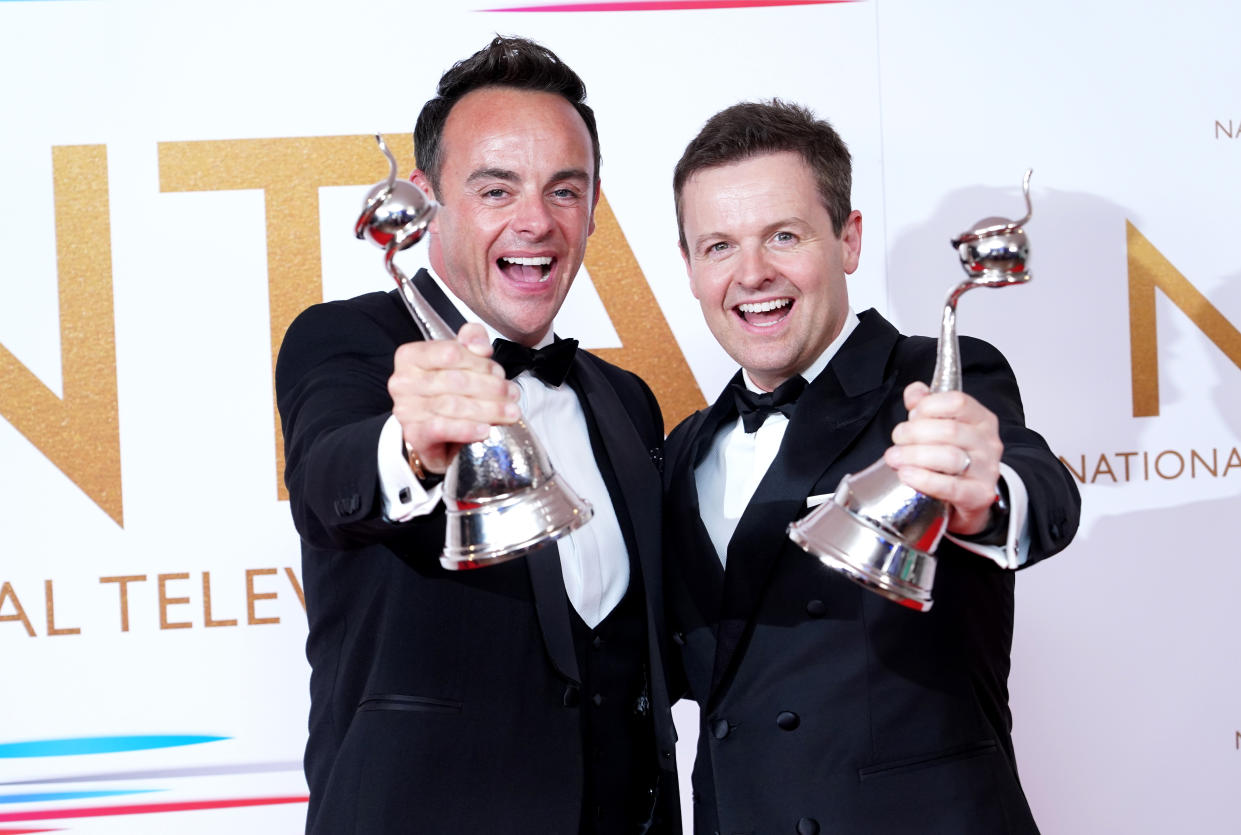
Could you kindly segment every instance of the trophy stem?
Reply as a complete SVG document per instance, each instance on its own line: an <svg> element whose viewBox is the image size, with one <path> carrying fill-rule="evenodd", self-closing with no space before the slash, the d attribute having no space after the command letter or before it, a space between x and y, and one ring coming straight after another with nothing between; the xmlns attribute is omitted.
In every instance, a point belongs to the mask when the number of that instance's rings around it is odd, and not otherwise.
<svg viewBox="0 0 1241 835"><path fill-rule="evenodd" d="M397 236L385 248L385 267L396 282L403 302L425 340L452 340L456 334L417 290L395 262L393 257L400 247L400 240Z"/></svg>
<svg viewBox="0 0 1241 835"><path fill-rule="evenodd" d="M937 360L930 387L933 393L962 390L962 382L958 335L956 329L956 304L960 294L967 288L968 282L954 288L949 294L942 314L940 334L938 339Z"/></svg>

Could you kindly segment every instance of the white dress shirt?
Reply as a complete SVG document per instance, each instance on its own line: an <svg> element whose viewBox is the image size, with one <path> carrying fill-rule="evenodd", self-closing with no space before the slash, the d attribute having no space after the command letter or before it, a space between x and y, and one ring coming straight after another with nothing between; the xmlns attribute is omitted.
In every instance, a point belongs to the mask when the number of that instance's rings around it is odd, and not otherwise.
<svg viewBox="0 0 1241 835"><path fill-rule="evenodd" d="M728 546L741 516L779 450L790 420L779 411L769 415L756 432L747 433L740 418L730 427L721 428L713 440L709 451L695 471L701 518L722 564L726 567ZM1029 543L1027 519L1028 497L1023 483L1015 471L1001 462L1001 476L1009 492L1009 526L1004 546L980 545L946 534L948 538L964 548L993 560L1002 567L1013 569L1026 562ZM851 308L840 334L802 374L809 385L824 369L859 323L856 315ZM743 368L742 381L751 391L762 393ZM813 507L830 498L831 494L808 497L807 506Z"/></svg>
<svg viewBox="0 0 1241 835"><path fill-rule="evenodd" d="M597 466L589 437L586 419L577 395L568 384L552 388L526 370L513 379L521 391L519 403L526 423L542 443L560 479L594 507L591 521L557 541L565 587L571 604L587 625L595 628L622 599L629 583L629 557L610 496ZM391 415L381 431L377 455L385 517L394 522L404 522L430 513L439 505L443 492L440 484L427 491L413 474L404 456L399 422ZM435 281L466 320L483 324L492 340L502 335L481 320L432 273ZM555 340L551 328L534 347L543 347Z"/></svg>

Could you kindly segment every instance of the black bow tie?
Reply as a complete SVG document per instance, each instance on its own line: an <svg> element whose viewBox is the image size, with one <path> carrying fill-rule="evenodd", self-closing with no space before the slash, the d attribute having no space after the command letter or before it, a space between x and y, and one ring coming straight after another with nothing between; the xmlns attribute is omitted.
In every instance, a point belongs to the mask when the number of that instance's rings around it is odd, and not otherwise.
<svg viewBox="0 0 1241 835"><path fill-rule="evenodd" d="M777 411L791 419L798 399L806 387L806 382L799 374L788 379L772 392L754 393L738 378L731 385L739 414L746 433L753 433L757 431L769 415Z"/></svg>
<svg viewBox="0 0 1241 835"><path fill-rule="evenodd" d="M558 339L543 348L533 349L500 337L493 342L494 353L492 359L504 366L507 379L512 379L522 372L528 369L541 380L551 386L560 386L566 379L572 364L578 345L577 339Z"/></svg>

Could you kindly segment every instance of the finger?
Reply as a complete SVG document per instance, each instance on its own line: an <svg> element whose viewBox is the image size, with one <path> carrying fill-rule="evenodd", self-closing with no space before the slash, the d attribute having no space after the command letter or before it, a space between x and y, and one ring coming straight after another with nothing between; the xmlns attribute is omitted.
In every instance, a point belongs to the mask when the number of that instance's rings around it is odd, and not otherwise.
<svg viewBox="0 0 1241 835"><path fill-rule="evenodd" d="M914 466L902 466L896 470L902 483L926 495L951 504L953 514L971 519L987 513L995 499L995 481L964 475L952 475L942 472Z"/></svg>
<svg viewBox="0 0 1241 835"><path fill-rule="evenodd" d="M912 412L923 399L930 394L929 386L925 383L918 381L911 383L904 389L903 396L903 400L905 407L908 411Z"/></svg>
<svg viewBox="0 0 1241 835"><path fill-rule="evenodd" d="M484 327L477 323L465 323L457 333L457 341L468 349L474 355L488 358L492 356L493 350L492 344Z"/></svg>
<svg viewBox="0 0 1241 835"><path fill-rule="evenodd" d="M906 467L912 467L935 472L954 477L962 477L968 475L985 481L992 473L993 461L981 453L977 458L967 450L949 444L924 444L914 445L894 446L885 451L884 456L889 466L895 469Z"/></svg>
<svg viewBox="0 0 1241 835"><path fill-rule="evenodd" d="M399 373L456 369L471 371L492 376L503 376L503 370L486 356L480 356L471 346L456 340L432 340L407 343L399 346L394 356L394 373Z"/></svg>
<svg viewBox="0 0 1241 835"><path fill-rule="evenodd" d="M411 367L396 371L388 380L389 393L394 402L413 397L434 398L449 395L492 403L512 403L519 399L520 391L515 383L509 382L502 377L474 369L424 369ZM459 412L449 413L455 417Z"/></svg>

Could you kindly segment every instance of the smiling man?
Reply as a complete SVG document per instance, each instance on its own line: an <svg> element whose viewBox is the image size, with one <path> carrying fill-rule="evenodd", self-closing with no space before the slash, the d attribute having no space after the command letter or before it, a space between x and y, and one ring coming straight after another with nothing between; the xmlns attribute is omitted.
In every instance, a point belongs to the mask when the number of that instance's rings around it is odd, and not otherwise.
<svg viewBox="0 0 1241 835"><path fill-rule="evenodd" d="M988 834L1037 832L1016 773L1006 686L1013 624L1014 570L1065 548L1076 530L1080 500L1071 477L1038 435L1025 427L1016 381L1002 355L984 342L962 338L965 392L927 393L936 355L934 339L903 336L872 309L857 316L848 306L847 277L859 266L863 218L851 205L850 154L835 131L803 108L778 102L739 104L712 117L682 156L673 177L681 246L693 293L714 336L742 368L716 402L675 428L666 445L666 586L673 639L679 646L687 685L702 714L693 780L695 832ZM785 529L833 490L844 475L862 470L882 454L908 485L950 503L949 537L939 546L934 609L920 614L871 593L830 571L790 541Z"/></svg>
<svg viewBox="0 0 1241 835"><path fill-rule="evenodd" d="M313 306L290 326L278 360L275 384L285 431L290 508L302 540L311 678L310 734L305 756L309 833L587 833L600 835L679 832L674 741L661 654L663 631L659 557L661 416L654 397L642 381L555 336L551 326L582 262L599 196L599 149L594 117L580 79L550 51L524 39L501 38L449 70L416 121L417 182L442 205L428 232L431 270L412 279L449 325L460 328L455 341L424 342L395 291ZM558 473L595 508L590 524L522 559L473 571L449 572L439 566L446 524L439 480L458 448L521 416L544 443Z"/></svg>

